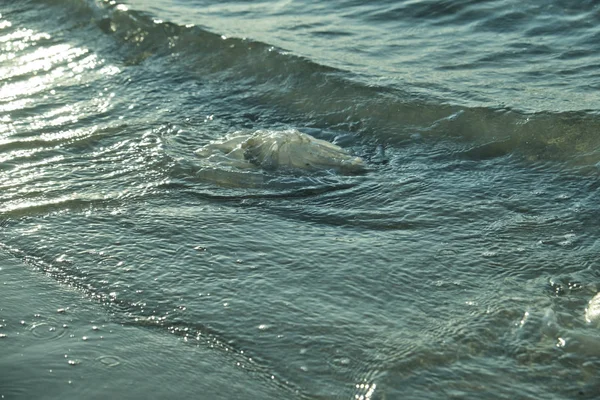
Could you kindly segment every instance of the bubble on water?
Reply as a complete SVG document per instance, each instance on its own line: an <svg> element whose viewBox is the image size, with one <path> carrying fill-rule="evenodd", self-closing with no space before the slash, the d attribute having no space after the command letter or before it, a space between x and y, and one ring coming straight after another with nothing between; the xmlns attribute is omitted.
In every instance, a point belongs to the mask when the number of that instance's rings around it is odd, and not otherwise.
<svg viewBox="0 0 600 400"><path fill-rule="evenodd" d="M118 366L121 362L119 358L115 356L108 355L104 355L97 358L96 360L109 367L113 367Z"/></svg>
<svg viewBox="0 0 600 400"><path fill-rule="evenodd" d="M34 336L40 339L44 339L53 340L61 338L65 335L66 331L63 325L52 319L47 319L46 321L38 322L32 324L29 329Z"/></svg>

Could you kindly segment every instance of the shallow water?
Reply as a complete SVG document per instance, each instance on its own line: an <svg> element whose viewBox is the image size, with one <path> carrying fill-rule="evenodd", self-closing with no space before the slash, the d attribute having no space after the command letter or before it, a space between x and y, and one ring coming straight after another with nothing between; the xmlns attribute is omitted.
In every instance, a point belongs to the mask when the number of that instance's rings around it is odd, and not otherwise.
<svg viewBox="0 0 600 400"><path fill-rule="evenodd" d="M598 110L598 42L600 9L592 2L523 5L515 2L377 2L365 5L347 1L331 6L316 2L213 3L193 1L108 3L79 0L0 2L0 239L2 298L0 305L0 394L7 398L59 398L202 396L225 398L456 398L525 399L594 398L599 392L600 332L584 318L588 301L598 292L600 125ZM367 174L345 176L329 171L301 173L207 169L193 151L234 131L281 130L292 128L334 143L368 162Z"/></svg>

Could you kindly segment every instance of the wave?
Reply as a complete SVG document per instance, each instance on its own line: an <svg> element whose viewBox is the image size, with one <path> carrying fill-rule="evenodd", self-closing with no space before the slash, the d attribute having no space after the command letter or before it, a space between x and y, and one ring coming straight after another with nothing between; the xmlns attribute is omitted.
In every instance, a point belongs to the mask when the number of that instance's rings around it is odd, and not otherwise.
<svg viewBox="0 0 600 400"><path fill-rule="evenodd" d="M470 158L485 158L515 153L530 161L548 160L595 167L600 161L600 115L595 109L572 112L526 112L509 108L467 107L439 98L426 97L413 88L402 88L372 85L362 81L360 77L345 71L316 63L265 43L243 38L229 38L192 25L183 26L161 20L156 16L131 9L121 4L99 3L83 0L40 0L42 4L58 6L60 11L79 21L79 28L88 32L90 26L117 44L119 62L125 67L146 66L155 70L157 79L183 80L219 87L225 97L233 95L240 99L243 109L239 119L254 122L264 115L274 116L263 120L266 124L281 120L289 124L354 134L361 145L401 146L408 141L425 138L449 139L458 144L456 152Z"/></svg>

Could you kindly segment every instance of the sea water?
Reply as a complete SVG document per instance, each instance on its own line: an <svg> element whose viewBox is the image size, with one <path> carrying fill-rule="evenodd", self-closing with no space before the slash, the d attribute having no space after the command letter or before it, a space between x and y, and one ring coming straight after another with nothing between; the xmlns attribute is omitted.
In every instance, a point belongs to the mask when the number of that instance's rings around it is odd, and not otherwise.
<svg viewBox="0 0 600 400"><path fill-rule="evenodd" d="M593 1L378 1L368 2L171 0L167 1L1 0L0 15L0 395L6 399L154 398L281 399L542 399L596 398L600 393L600 333L595 322L586 320L586 306L600 289L599 255L600 187L600 5ZM203 168L194 151L235 131L295 129L335 144L366 160L367 173L343 176L332 171L307 172Z"/></svg>

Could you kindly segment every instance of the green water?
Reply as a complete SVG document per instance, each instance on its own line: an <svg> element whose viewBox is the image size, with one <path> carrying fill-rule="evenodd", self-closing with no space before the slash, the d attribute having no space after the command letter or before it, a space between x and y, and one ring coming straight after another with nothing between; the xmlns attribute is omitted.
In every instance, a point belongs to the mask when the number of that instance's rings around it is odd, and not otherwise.
<svg viewBox="0 0 600 400"><path fill-rule="evenodd" d="M600 339L597 326L584 320L587 303L598 291L599 151L598 116L587 93L575 107L531 109L514 104L498 106L484 100L473 103L443 88L453 87L454 77L421 92L418 80L402 85L386 82L383 57L380 84L352 67L272 47L265 38L232 38L176 20L185 4L148 9L75 0L3 3L0 36L0 356L0 394L6 398L237 398L380 399L435 398L543 399L594 398L600 390L597 374ZM230 166L206 170L193 151L234 131L283 130L292 128L331 142L366 160L367 173L347 176L329 170L312 172L260 169L236 171ZM443 34L453 9L433 18ZM219 11L225 24L237 24L235 9ZM483 79L473 66L473 81L456 92L464 93ZM346 27L360 44L366 44L358 25ZM580 20L595 15L592 8L581 11ZM475 26L468 16L461 29ZM298 38L297 53L308 46ZM572 100L567 93L553 105ZM529 88L537 82L521 80Z"/></svg>

